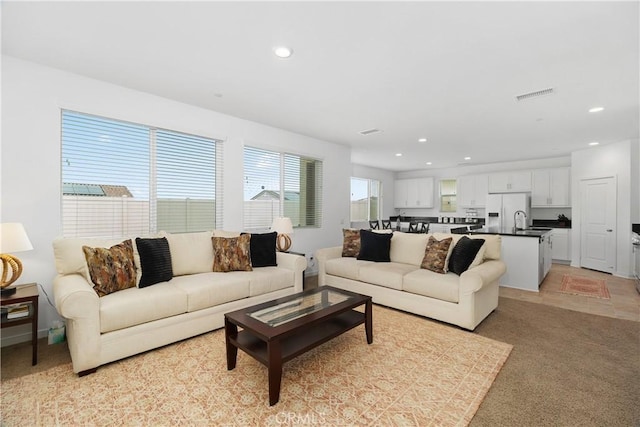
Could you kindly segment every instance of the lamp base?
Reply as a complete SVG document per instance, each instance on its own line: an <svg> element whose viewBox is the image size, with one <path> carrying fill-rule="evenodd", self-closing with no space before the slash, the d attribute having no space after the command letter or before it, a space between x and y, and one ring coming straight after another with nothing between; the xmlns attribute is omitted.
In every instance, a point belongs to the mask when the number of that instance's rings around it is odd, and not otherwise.
<svg viewBox="0 0 640 427"><path fill-rule="evenodd" d="M279 252L287 252L289 249L291 245L291 238L286 234L279 234L277 235L276 246Z"/></svg>
<svg viewBox="0 0 640 427"><path fill-rule="evenodd" d="M6 296L12 295L16 292L17 288L15 287L7 287L9 288L4 288L0 290L0 292L1 296L5 297Z"/></svg>

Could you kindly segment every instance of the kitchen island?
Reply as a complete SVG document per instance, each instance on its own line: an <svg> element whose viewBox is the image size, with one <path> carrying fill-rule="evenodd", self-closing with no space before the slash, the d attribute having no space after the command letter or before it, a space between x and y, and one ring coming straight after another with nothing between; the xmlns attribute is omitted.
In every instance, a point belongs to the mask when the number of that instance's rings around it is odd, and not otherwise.
<svg viewBox="0 0 640 427"><path fill-rule="evenodd" d="M497 234L501 236L501 256L507 267L507 272L500 278L500 285L502 286L538 292L540 283L543 281L551 266L551 229L533 229L521 230L501 229L494 227L487 227L469 231L469 234Z"/></svg>

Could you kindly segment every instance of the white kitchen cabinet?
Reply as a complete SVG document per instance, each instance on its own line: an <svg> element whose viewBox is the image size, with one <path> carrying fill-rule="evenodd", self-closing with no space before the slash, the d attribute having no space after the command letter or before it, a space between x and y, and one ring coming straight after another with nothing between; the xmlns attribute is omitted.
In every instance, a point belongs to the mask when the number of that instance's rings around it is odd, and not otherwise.
<svg viewBox="0 0 640 427"><path fill-rule="evenodd" d="M564 166L563 168L541 169L532 171L532 180L531 199L532 207L570 207L570 168Z"/></svg>
<svg viewBox="0 0 640 427"><path fill-rule="evenodd" d="M494 193L528 192L531 191L531 171L515 171L491 173L488 177L488 193Z"/></svg>
<svg viewBox="0 0 640 427"><path fill-rule="evenodd" d="M569 262L571 259L571 229L563 228L556 228L552 230L552 259L558 261Z"/></svg>
<svg viewBox="0 0 640 427"><path fill-rule="evenodd" d="M394 202L394 207L399 208L432 208L434 204L434 180L431 176L426 178L400 179L395 181Z"/></svg>
<svg viewBox="0 0 640 427"><path fill-rule="evenodd" d="M457 203L459 207L468 208L484 208L486 204L486 199L488 192L488 175L484 174L485 175L475 175L461 176L457 178L457 185L458 189L457 196Z"/></svg>

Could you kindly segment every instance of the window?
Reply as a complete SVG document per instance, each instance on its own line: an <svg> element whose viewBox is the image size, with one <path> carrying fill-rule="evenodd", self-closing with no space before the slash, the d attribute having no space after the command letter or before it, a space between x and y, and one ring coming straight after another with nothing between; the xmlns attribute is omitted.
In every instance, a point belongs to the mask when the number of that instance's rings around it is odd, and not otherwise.
<svg viewBox="0 0 640 427"><path fill-rule="evenodd" d="M203 231L213 229L221 222L221 200L217 177L221 175L221 141L172 131L69 111L62 111L62 204L63 236L70 237L101 236L114 237L141 235L160 230L171 232Z"/></svg>
<svg viewBox="0 0 640 427"><path fill-rule="evenodd" d="M351 211L350 218L351 222L377 220L380 218L381 200L381 185L380 181L369 179L351 177Z"/></svg>
<svg viewBox="0 0 640 427"><path fill-rule="evenodd" d="M457 184L455 179L451 179L449 180L440 180L440 211L445 212L457 212Z"/></svg>
<svg viewBox="0 0 640 427"><path fill-rule="evenodd" d="M270 227L275 217L282 216L291 218L294 227L321 227L322 171L322 161L291 154L265 150L252 147L245 147L244 152L244 230L258 229Z"/></svg>

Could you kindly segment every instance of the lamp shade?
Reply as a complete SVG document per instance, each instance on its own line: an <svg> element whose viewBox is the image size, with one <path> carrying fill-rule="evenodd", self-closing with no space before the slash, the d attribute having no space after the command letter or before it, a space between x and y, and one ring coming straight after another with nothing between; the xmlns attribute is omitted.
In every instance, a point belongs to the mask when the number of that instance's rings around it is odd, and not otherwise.
<svg viewBox="0 0 640 427"><path fill-rule="evenodd" d="M33 247L22 224L20 223L2 223L0 226L0 253L5 254L32 250Z"/></svg>
<svg viewBox="0 0 640 427"><path fill-rule="evenodd" d="M275 231L279 234L293 234L293 228L291 219L287 217L278 217L275 218L271 227L271 231Z"/></svg>

